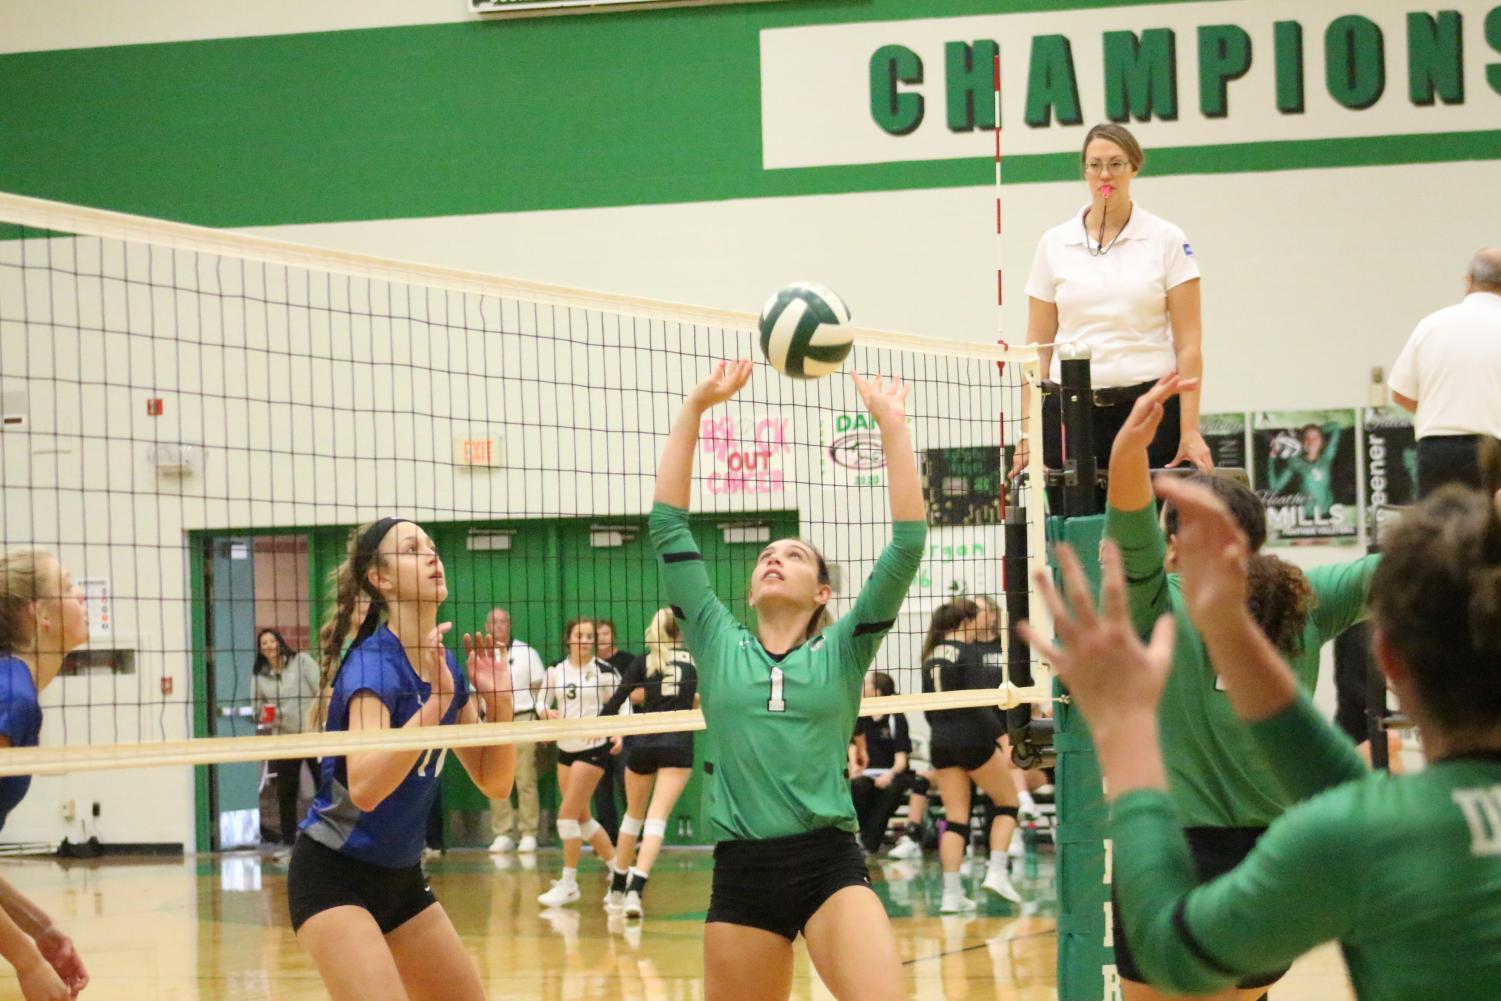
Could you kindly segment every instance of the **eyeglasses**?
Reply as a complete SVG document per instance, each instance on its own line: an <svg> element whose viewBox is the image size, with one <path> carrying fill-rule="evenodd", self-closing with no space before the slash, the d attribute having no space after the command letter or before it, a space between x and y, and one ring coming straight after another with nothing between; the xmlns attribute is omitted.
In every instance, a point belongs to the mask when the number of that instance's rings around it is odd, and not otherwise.
<svg viewBox="0 0 1501 1001"><path fill-rule="evenodd" d="M1092 174L1098 174L1107 169L1113 175L1118 175L1126 172L1130 166L1129 161L1122 159L1114 159L1107 161L1091 160L1086 162L1085 166L1087 171Z"/></svg>

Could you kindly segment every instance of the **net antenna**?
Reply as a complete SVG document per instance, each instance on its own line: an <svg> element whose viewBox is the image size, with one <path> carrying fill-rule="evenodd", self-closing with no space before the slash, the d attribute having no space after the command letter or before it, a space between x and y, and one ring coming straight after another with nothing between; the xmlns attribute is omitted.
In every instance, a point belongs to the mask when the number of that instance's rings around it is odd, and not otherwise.
<svg viewBox="0 0 1501 1001"><path fill-rule="evenodd" d="M7 412L0 440L5 515L0 548L44 547L90 588L90 636L44 695L43 747L0 751L0 775L74 773L348 754L359 749L443 748L702 728L698 712L345 733L252 734L262 712L253 667L258 629L274 623L316 658L318 628L333 599L325 586L351 528L395 513L423 524L446 561L450 591L439 618L454 621L450 647L500 605L549 664L561 659L561 623L577 614L614 617L622 648L640 650L642 630L663 601L646 526L658 453L678 403L716 358L756 357L756 315L375 257L0 193L0 384ZM919 652L928 611L956 593L1002 590L1003 504L989 480L1004 473L1003 445L1019 440L1022 384L1038 385L1037 349L855 327L851 368L901 376L912 386L908 413L927 482L931 553L873 667L891 674L904 694L865 700L864 714L1052 701L1050 671L1033 663L1032 685L922 694ZM799 534L827 553L836 575L835 614L847 609L890 533L883 463L847 377L792 381L760 364L748 389L704 420L694 488L695 531L709 545L717 594L742 617L746 570L771 534ZM1043 553L1042 504L1025 505L1029 551ZM1041 449L1032 449L1029 484L1042 484ZM295 560L265 540L301 539ZM1031 427L1041 428L1040 393L1032 392ZM294 574L272 574L278 559L293 560ZM963 476L937 473L967 462Z"/></svg>

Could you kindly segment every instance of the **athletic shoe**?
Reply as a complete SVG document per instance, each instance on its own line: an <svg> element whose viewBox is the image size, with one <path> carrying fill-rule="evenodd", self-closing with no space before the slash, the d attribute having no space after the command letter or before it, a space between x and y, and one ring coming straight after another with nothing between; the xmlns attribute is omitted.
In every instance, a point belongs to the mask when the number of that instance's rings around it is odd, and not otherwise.
<svg viewBox="0 0 1501 1001"><path fill-rule="evenodd" d="M644 910L639 892L632 890L626 892L624 896L623 911L625 917L629 919L641 919L644 915Z"/></svg>
<svg viewBox="0 0 1501 1001"><path fill-rule="evenodd" d="M492 853L510 853L515 847L515 843L512 838L506 835L498 835L489 846L488 851Z"/></svg>
<svg viewBox="0 0 1501 1001"><path fill-rule="evenodd" d="M517 852L523 854L532 854L537 852L538 848L537 839L531 835L524 835L520 840L517 846ZM510 850L508 849L496 849L492 846L492 851L499 850Z"/></svg>
<svg viewBox="0 0 1501 1001"><path fill-rule="evenodd" d="M895 859L909 859L921 857L922 852L921 845L904 834L888 852L888 857Z"/></svg>
<svg viewBox="0 0 1501 1001"><path fill-rule="evenodd" d="M955 893L943 892L939 911L946 914L963 913L973 911L978 908L978 904L961 893Z"/></svg>
<svg viewBox="0 0 1501 1001"><path fill-rule="evenodd" d="M540 894L537 898L538 902L547 907L557 907L578 902L581 896L577 883L565 883L561 880L552 881L550 890Z"/></svg>
<svg viewBox="0 0 1501 1001"><path fill-rule="evenodd" d="M1015 903L1022 903L1022 897L1012 884L1005 868L1001 866L991 866L985 879L981 884L983 888Z"/></svg>
<svg viewBox="0 0 1501 1001"><path fill-rule="evenodd" d="M604 899L604 908L607 913L612 914L617 914L622 912L625 906L625 899L626 895L622 892L611 889L606 892Z"/></svg>

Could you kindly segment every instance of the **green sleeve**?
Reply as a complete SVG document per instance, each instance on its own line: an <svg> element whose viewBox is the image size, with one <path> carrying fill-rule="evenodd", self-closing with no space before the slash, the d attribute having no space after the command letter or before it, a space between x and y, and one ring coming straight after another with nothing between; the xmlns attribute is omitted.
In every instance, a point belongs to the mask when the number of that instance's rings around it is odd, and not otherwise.
<svg viewBox="0 0 1501 1001"><path fill-rule="evenodd" d="M1366 617L1368 600L1372 579L1380 560L1380 555L1372 554L1351 562L1315 567L1306 573L1317 600L1311 616L1321 644L1332 639Z"/></svg>
<svg viewBox="0 0 1501 1001"><path fill-rule="evenodd" d="M1126 931L1136 963L1151 984L1168 994L1211 993L1253 973L1283 966L1319 943L1338 938L1356 922L1361 886L1349 868L1350 852L1341 832L1349 830L1335 811L1316 803L1294 809L1274 823L1245 861L1225 875L1196 888L1196 872L1169 796L1161 790L1138 790L1121 797L1113 807L1110 828L1115 854L1115 880Z"/></svg>
<svg viewBox="0 0 1501 1001"><path fill-rule="evenodd" d="M1139 510L1127 512L1111 507L1107 508L1104 536L1116 542L1121 552L1133 625L1143 635L1149 633L1160 616L1170 611L1168 576L1164 567L1166 542L1158 522L1155 502Z"/></svg>
<svg viewBox="0 0 1501 1001"><path fill-rule="evenodd" d="M878 559L873 571L864 584L851 611L841 618L835 627L847 631L860 674L865 672L885 635L895 623L896 616L919 567L925 546L927 525L925 521L895 521L892 527L892 538Z"/></svg>
<svg viewBox="0 0 1501 1001"><path fill-rule="evenodd" d="M1332 787L1367 776L1370 772L1361 756L1357 753L1347 737L1324 719L1306 696L1300 694L1290 706L1277 715L1251 725L1250 730L1266 761L1284 789L1294 801L1304 800Z"/></svg>
<svg viewBox="0 0 1501 1001"><path fill-rule="evenodd" d="M1293 477L1293 470L1290 462L1281 461L1272 457L1268 460L1269 476L1269 488L1272 494L1282 494Z"/></svg>
<svg viewBox="0 0 1501 1001"><path fill-rule="evenodd" d="M716 596L711 586L701 553L690 531L687 510L659 502L654 504L649 519L649 533L661 563L664 587L674 614L682 624L690 650L700 657L718 631L738 625L734 617Z"/></svg>

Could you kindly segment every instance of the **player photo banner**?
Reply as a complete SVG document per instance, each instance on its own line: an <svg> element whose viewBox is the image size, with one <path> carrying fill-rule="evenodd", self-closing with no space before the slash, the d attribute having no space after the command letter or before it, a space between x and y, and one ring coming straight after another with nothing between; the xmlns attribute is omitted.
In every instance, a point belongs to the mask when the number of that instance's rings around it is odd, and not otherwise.
<svg viewBox="0 0 1501 1001"><path fill-rule="evenodd" d="M1209 449L1215 468L1236 468L1249 470L1246 445L1247 415L1242 413L1201 414L1200 431Z"/></svg>
<svg viewBox="0 0 1501 1001"><path fill-rule="evenodd" d="M1254 486L1267 507L1269 541L1285 544L1356 542L1359 534L1356 468L1356 415L1354 410L1257 412L1253 417Z"/></svg>
<svg viewBox="0 0 1501 1001"><path fill-rule="evenodd" d="M1371 539L1379 541L1384 528L1393 522L1398 513L1396 508L1413 504L1417 498L1417 451L1415 431L1410 413L1397 407L1366 408L1362 413L1367 530Z"/></svg>
<svg viewBox="0 0 1501 1001"><path fill-rule="evenodd" d="M1001 448L993 446L930 448L923 452L921 473L923 493L927 508L929 525L933 527L996 524L1001 520L1000 492L1002 485Z"/></svg>

